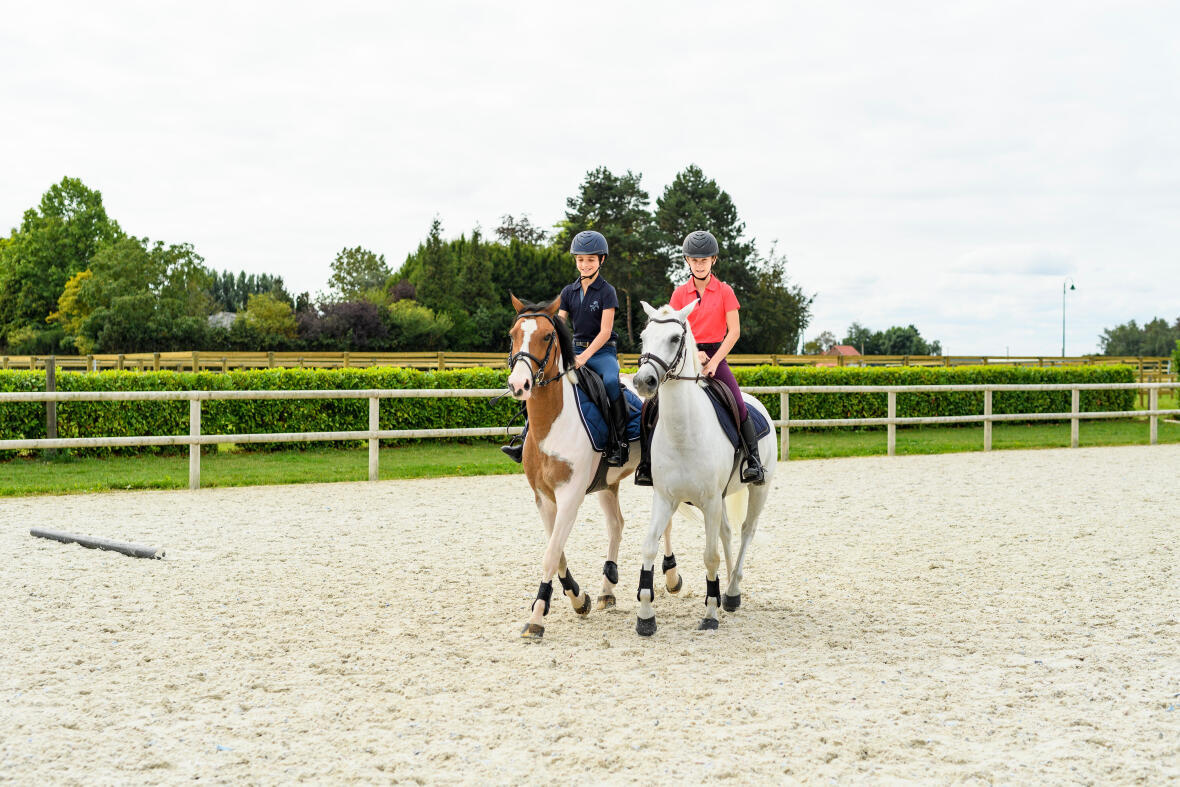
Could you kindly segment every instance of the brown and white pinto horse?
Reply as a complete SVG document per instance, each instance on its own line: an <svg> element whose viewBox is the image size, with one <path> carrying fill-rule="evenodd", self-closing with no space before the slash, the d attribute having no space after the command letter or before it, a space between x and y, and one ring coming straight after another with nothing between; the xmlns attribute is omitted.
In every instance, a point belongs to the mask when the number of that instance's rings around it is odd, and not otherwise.
<svg viewBox="0 0 1180 787"><path fill-rule="evenodd" d="M568 570L564 549L578 511L595 476L602 455L595 450L581 422L572 380L576 357L571 333L559 316L560 298L548 303L527 304L510 297L517 316L510 332L512 348L508 363L510 372L507 384L511 395L526 405L529 427L523 449L523 468L532 490L548 539L542 563L540 585L529 619L520 632L523 639L540 640L544 632L543 617L549 613L553 576L557 576L577 615L586 615L592 609L589 594L583 593ZM601 594L597 604L599 610L615 606L614 588L618 580L617 557L624 522L618 499L619 482L632 473L639 462L638 446L634 446L626 466L608 468L604 488L597 493L606 518L608 539ZM676 592L683 586L670 547L670 523L665 532L665 577L668 587Z"/></svg>

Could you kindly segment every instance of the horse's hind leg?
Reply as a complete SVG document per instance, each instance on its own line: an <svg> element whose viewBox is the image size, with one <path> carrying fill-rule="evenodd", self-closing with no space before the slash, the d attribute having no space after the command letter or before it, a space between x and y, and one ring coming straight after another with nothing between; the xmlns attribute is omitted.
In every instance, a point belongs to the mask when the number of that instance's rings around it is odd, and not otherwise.
<svg viewBox="0 0 1180 787"><path fill-rule="evenodd" d="M671 543L672 523L670 519L664 532L665 553L662 564L662 570L664 574L668 593L677 594L683 589L683 577L679 574L676 560Z"/></svg>
<svg viewBox="0 0 1180 787"><path fill-rule="evenodd" d="M617 566L618 552L624 523L618 496L619 484L613 484L597 494L606 519L608 542L606 553L606 561L603 568L603 578L602 591L597 600L597 609L602 610L615 606L616 602L614 590L618 580L618 570Z"/></svg>
<svg viewBox="0 0 1180 787"><path fill-rule="evenodd" d="M756 530L757 522L769 493L769 485L748 485L749 496L745 518L742 523L740 548L736 562L729 574L729 582L723 602L724 609L729 613L737 610L741 602L740 584L743 574L743 562Z"/></svg>

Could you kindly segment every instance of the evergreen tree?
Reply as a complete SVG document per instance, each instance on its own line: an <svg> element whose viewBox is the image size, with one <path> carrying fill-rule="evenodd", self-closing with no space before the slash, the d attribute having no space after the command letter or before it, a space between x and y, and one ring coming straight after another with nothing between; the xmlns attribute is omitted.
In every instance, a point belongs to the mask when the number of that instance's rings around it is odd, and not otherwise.
<svg viewBox="0 0 1180 787"><path fill-rule="evenodd" d="M640 185L641 175L627 171L625 175L616 176L603 166L587 173L576 195L569 197L562 227L554 242L559 249L568 250L574 234L584 230L597 230L607 238L610 252L601 274L618 290L620 309L615 320L621 320L621 336L624 350L635 349L644 319L640 302L664 303L669 297L673 286L667 276L667 259L661 248L659 231L648 208L649 196ZM574 280L576 273L571 260L567 280Z"/></svg>
<svg viewBox="0 0 1180 787"><path fill-rule="evenodd" d="M758 284L757 253L753 242L743 240L745 225L739 219L736 207L728 193L724 191L696 165L690 165L678 174L656 202L655 220L659 229L662 251L667 259L670 280L677 283L688 279L682 252L683 239L692 231L707 230L716 237L719 247L719 257L714 270L716 276L732 286L740 302L745 303L754 292Z"/></svg>

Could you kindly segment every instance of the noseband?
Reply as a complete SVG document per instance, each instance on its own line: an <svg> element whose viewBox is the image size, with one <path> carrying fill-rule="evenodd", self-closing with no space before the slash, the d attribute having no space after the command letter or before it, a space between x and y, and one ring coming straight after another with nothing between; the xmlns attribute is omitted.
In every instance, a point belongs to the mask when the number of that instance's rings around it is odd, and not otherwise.
<svg viewBox="0 0 1180 787"><path fill-rule="evenodd" d="M674 318L657 319L651 318L648 323L674 323L679 325L681 329L677 353L670 363L665 361L657 355L650 353L644 353L639 357L638 362L640 367L647 363L651 363L662 370L659 380L660 384L667 379L688 380L698 380L702 379L700 375L693 375L689 376L678 374L673 374L671 370L682 368L685 357L687 332L687 322Z"/></svg>
<svg viewBox="0 0 1180 787"><path fill-rule="evenodd" d="M557 327L553 317L546 312L522 312L517 315L517 321L523 318L532 317L540 317L549 321L553 329L548 338L544 354L540 359L523 348L519 351L509 355L507 362L510 374L516 363L523 358L536 366L532 379L534 387L542 387L561 377L560 371L552 377L544 379L544 371L548 364L554 347L557 334Z"/></svg>

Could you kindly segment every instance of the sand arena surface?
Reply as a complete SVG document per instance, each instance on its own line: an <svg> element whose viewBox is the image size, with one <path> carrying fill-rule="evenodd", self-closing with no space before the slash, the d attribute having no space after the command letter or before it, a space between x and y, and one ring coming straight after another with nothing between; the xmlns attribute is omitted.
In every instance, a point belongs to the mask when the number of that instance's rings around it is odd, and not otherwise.
<svg viewBox="0 0 1180 787"><path fill-rule="evenodd" d="M650 509L650 491L626 487L617 609L580 619L557 593L542 644L517 640L538 580L543 532L523 476L0 499L4 651L0 781L22 783L333 782L540 782L844 781L1158 783L1180 778L1180 445L792 462L781 467L745 572L743 605L714 632L694 631L703 604L702 527L678 519L673 541L686 582L686 596L667 596L657 575L658 633L646 641L634 634L638 542ZM598 593L606 529L596 500L584 505L567 551L573 573L592 594ZM168 559L153 562L31 538L32 524L166 546Z"/></svg>

